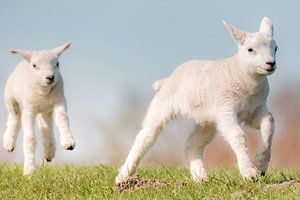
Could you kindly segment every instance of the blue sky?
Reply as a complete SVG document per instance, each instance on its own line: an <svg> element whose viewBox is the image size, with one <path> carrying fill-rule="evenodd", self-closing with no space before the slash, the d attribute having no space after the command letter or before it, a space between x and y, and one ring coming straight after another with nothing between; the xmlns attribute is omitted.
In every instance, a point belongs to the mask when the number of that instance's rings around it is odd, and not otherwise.
<svg viewBox="0 0 300 200"><path fill-rule="evenodd" d="M223 19L246 31L257 31L262 17L269 16L274 24L275 37L279 47L277 60L278 70L270 77L271 95L283 86L298 84L300 72L298 63L300 42L299 9L300 3L296 1L261 1L257 0L249 1L202 1L194 0L190 1L156 0L151 1L137 0L120 1L108 0L73 1L69 0L36 1L32 0L22 1L11 0L0 3L0 94L2 94L6 79L15 66L22 58L8 54L8 51L15 48L32 49L32 50L51 49L68 41L72 41L73 47L61 57L62 73L65 80L65 87L71 123L74 134L78 139L79 146L76 152L64 154L59 150L64 156L76 157L84 152L89 152L89 145L98 145L93 136L100 134L95 124L98 119L113 120L114 115L120 108L125 91L131 90L146 96L150 99L153 94L151 87L152 82L169 75L180 63L190 59L219 59L233 55L237 48L222 23ZM5 128L6 112L2 98L0 98L0 131L3 132Z"/></svg>

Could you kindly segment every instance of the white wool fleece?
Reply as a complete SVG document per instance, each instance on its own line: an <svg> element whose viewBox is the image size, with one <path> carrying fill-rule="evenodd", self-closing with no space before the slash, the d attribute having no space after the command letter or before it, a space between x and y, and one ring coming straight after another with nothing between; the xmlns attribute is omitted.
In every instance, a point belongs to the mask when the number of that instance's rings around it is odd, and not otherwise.
<svg viewBox="0 0 300 200"><path fill-rule="evenodd" d="M221 134L230 145L236 156L239 169L242 176L247 179L257 179L260 174L265 173L270 159L272 139L274 128L273 116L269 113L266 103L269 92L269 87L267 76L273 73L276 68L276 55L277 47L273 35L273 26L270 18L264 17L261 23L259 32L251 33L244 32L225 22L226 27L237 44L238 48L237 54L232 57L215 61L204 61L194 60L181 64L168 78L155 82L153 86L156 91L156 94L150 105L141 130L138 134L126 160L116 178L116 183L124 181L130 176L134 174L141 159L153 144L165 125L178 114L186 116L194 120L197 124L195 130L188 139L186 143L186 156L192 177L196 181L202 181L208 179L203 160L205 147L210 143L217 133ZM261 130L261 140L253 163L249 158L247 144L247 138L241 127L242 123Z"/></svg>
<svg viewBox="0 0 300 200"><path fill-rule="evenodd" d="M63 80L60 71L59 56L72 45L68 43L64 45L51 50L38 51L16 50L11 51L11 53L21 55L24 59L16 67L9 77L6 83L4 96L6 105L8 112L7 128L4 134L3 143L4 148L10 152L14 150L17 136L22 123L23 133L24 167L24 175L31 174L35 168L34 154L36 145L34 130L34 123L36 117L43 136L44 152L44 158L49 162L54 158L55 152L55 144L53 132L53 117L60 133L60 137L61 145L66 149L71 150L75 147L75 143L69 127L66 104L66 100L64 95Z"/></svg>

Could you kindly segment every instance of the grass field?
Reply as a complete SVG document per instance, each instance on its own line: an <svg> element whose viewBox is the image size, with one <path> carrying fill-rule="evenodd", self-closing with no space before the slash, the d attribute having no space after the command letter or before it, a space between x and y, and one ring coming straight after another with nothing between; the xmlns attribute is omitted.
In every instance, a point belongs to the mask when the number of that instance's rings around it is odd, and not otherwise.
<svg viewBox="0 0 300 200"><path fill-rule="evenodd" d="M258 182L251 182L243 181L239 175L237 170L231 169L226 170L216 169L210 171L210 181L201 184L193 183L186 168L158 167L142 167L139 171L139 178L141 179L136 187L120 191L114 186L114 179L118 168L109 166L80 167L68 166L55 166L39 167L37 171L30 177L22 177L22 166L10 165L0 165L0 200L9 199L76 199L300 199L300 182L300 171L272 170L264 177L260 178Z"/></svg>

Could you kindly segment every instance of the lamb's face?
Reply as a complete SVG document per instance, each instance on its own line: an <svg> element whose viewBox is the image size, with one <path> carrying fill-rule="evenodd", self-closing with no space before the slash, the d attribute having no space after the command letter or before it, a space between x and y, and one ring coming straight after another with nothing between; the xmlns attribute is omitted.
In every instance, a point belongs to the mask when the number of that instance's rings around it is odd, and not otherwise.
<svg viewBox="0 0 300 200"><path fill-rule="evenodd" d="M56 83L59 78L60 74L60 65L58 59L61 54L71 46L71 42L61 46L53 49L51 50L47 50L34 52L25 50L14 50L10 52L12 53L21 55L29 64L28 66L33 76L32 76L36 85L44 86L47 87L47 86L52 87Z"/></svg>
<svg viewBox="0 0 300 200"><path fill-rule="evenodd" d="M246 69L248 72L263 75L267 75L271 74L275 71L276 67L276 53L278 48L274 39L269 35L265 33L258 32L256 33L247 33L247 35L244 44L240 48L239 52L241 56Z"/></svg>
<svg viewBox="0 0 300 200"><path fill-rule="evenodd" d="M274 39L273 38L273 25L271 21L268 17L263 17L260 27L259 32L253 33L249 33L242 31L231 25L225 22L224 23L227 28L236 42L238 46L239 50L238 54L242 63L243 69L249 73L257 75L267 75L271 74L275 71L276 67L276 52L278 48Z"/></svg>
<svg viewBox="0 0 300 200"><path fill-rule="evenodd" d="M58 58L53 52L49 51L42 51L34 53L33 54L29 63L29 67L33 76L35 83L35 84L43 86L54 86L57 81L60 75L59 68L60 68Z"/></svg>

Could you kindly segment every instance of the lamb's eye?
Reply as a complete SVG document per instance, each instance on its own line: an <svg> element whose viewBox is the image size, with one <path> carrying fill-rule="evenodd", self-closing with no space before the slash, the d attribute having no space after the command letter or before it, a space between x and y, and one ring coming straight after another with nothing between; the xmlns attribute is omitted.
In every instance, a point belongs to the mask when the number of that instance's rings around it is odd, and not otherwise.
<svg viewBox="0 0 300 200"><path fill-rule="evenodd" d="M31 65L34 67L32 68L36 68L36 64Z"/></svg>
<svg viewBox="0 0 300 200"><path fill-rule="evenodd" d="M57 62L56 67L59 67L59 62Z"/></svg>
<svg viewBox="0 0 300 200"><path fill-rule="evenodd" d="M254 51L253 48L248 48L248 52L250 52L250 53Z"/></svg>
<svg viewBox="0 0 300 200"><path fill-rule="evenodd" d="M275 54L277 52L278 48L276 45L275 50Z"/></svg>

